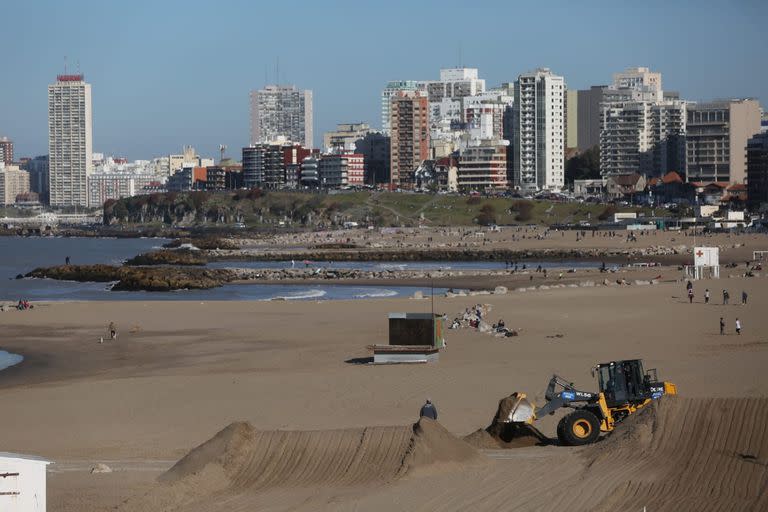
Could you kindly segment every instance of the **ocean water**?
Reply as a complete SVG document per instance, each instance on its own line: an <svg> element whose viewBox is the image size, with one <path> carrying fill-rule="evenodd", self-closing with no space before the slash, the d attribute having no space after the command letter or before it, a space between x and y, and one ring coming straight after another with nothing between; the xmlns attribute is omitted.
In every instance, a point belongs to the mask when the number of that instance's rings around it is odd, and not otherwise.
<svg viewBox="0 0 768 512"><path fill-rule="evenodd" d="M151 300L340 300L410 296L419 289L426 297L431 292L427 287L408 287L328 285L232 284L209 290L182 290L171 292L148 292L110 291L110 283L85 283L44 279L14 279L19 274L24 274L37 267L63 264L66 256L70 256L72 264L118 264L137 254L161 247L168 240L162 239L133 239L26 237L0 237L0 300L17 302L20 298L33 301ZM444 293L445 289L439 288L434 293Z"/></svg>
<svg viewBox="0 0 768 512"><path fill-rule="evenodd" d="M161 247L167 240L161 239L68 238L47 237L0 237L0 300L12 301L16 302L20 299L37 300L59 300L76 297L80 292L103 288L103 283L95 286L91 283L78 283L58 282L50 280L15 280L18 274L25 274L38 267L44 267L64 264L68 255L72 264L118 264L137 254Z"/></svg>
<svg viewBox="0 0 768 512"><path fill-rule="evenodd" d="M13 366L19 363L23 360L23 356L5 351L0 349L0 370L3 370L11 366Z"/></svg>

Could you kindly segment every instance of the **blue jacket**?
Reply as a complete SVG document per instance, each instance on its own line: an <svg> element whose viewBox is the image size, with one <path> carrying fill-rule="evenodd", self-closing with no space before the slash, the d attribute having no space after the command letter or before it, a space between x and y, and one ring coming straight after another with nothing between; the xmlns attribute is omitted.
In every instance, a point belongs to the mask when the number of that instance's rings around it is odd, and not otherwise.
<svg viewBox="0 0 768 512"><path fill-rule="evenodd" d="M427 417L437 421L438 415L437 410L432 403L427 403L421 408L420 413L420 417Z"/></svg>

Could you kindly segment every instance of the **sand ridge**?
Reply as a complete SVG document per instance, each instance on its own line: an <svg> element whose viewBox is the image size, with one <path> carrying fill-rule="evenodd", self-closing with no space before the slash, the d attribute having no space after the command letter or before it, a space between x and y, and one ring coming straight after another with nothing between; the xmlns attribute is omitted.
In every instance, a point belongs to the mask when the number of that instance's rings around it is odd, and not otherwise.
<svg viewBox="0 0 768 512"><path fill-rule="evenodd" d="M122 510L165 510L177 507L187 510L197 501L203 503L212 496L232 495L267 491L275 489L316 487L331 488L346 488L390 483L409 474L423 475L483 463L484 457L469 445L451 434L437 422L427 418L422 418L412 426L387 426L314 431L259 431L247 422L232 423L203 444L193 449L158 479L161 485L143 496L127 502Z"/></svg>
<svg viewBox="0 0 768 512"><path fill-rule="evenodd" d="M435 422L424 418L412 427L377 427L307 432L258 431L246 423L234 423L184 457L160 479L164 482L141 500L130 500L123 510L183 510L187 511L254 510L268 503L270 510L379 510L395 496L400 510L473 510L554 511L606 511L643 509L658 511L759 511L768 507L768 398L694 398L664 397L618 425L617 429L596 444L579 448L536 446L509 451L511 459L480 464L481 455ZM555 473L544 460L536 460L536 450L559 468Z"/></svg>
<svg viewBox="0 0 768 512"><path fill-rule="evenodd" d="M599 478L603 485L614 489L595 510L625 510L639 503L651 510L743 511L768 509L768 398L731 398L691 399L676 397L665 397L629 419L603 442L588 448L584 453L592 479Z"/></svg>

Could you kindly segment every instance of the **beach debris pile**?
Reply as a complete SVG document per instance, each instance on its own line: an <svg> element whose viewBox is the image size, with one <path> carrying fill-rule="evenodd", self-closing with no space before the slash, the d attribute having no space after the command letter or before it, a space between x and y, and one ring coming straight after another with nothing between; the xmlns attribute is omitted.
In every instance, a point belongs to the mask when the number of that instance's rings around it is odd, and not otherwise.
<svg viewBox="0 0 768 512"><path fill-rule="evenodd" d="M98 463L91 467L90 472L91 474L106 473L111 473L112 469L107 465L103 463Z"/></svg>
<svg viewBox="0 0 768 512"><path fill-rule="evenodd" d="M519 330L508 328L503 319L499 319L496 323L489 323L491 309L493 307L489 304L477 304L467 308L464 311L454 318L449 327L451 329L471 328L483 333L493 335L497 337L514 337L519 335Z"/></svg>

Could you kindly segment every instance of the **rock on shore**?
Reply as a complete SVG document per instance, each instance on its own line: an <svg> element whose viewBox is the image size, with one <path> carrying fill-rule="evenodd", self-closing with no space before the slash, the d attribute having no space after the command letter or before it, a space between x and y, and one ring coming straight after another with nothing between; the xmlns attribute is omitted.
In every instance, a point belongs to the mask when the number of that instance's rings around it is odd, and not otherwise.
<svg viewBox="0 0 768 512"><path fill-rule="evenodd" d="M207 259L200 254L200 251L195 251L184 249L166 250L154 251L140 254L126 261L126 265L132 266L149 265L173 265L196 266L202 266L207 263Z"/></svg>
<svg viewBox="0 0 768 512"><path fill-rule="evenodd" d="M234 275L226 269L215 269L172 267L136 267L126 266L98 265L65 265L46 268L37 268L23 277L32 278L44 278L82 282L116 282L111 289L115 291L168 291L184 289L208 289L220 286L232 280Z"/></svg>

